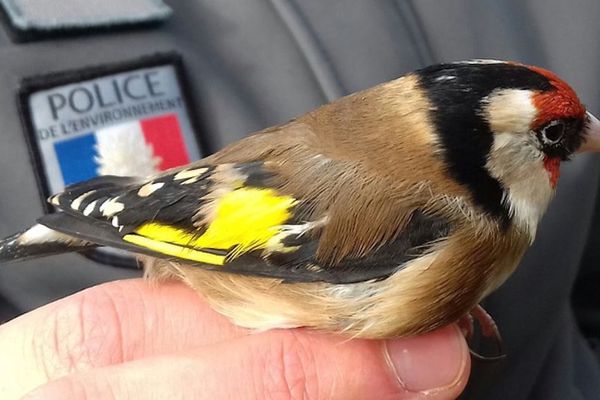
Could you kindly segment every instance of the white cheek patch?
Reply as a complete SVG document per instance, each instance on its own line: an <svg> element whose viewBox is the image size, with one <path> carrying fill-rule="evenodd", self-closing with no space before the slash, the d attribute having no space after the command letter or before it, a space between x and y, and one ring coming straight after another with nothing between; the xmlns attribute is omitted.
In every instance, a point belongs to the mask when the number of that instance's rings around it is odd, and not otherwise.
<svg viewBox="0 0 600 400"><path fill-rule="evenodd" d="M516 224L529 234L532 241L535 236L538 224L547 208L555 190L551 186L548 171L544 168L543 155L537 148L535 139L530 133L495 133L494 142L486 166L491 176L499 180L505 190L503 201L508 207L510 213Z"/></svg>
<svg viewBox="0 0 600 400"><path fill-rule="evenodd" d="M532 92L528 90L516 89L501 89L493 92L482 101L483 110L484 116L490 125L492 131L496 133L527 133L531 128L533 122L537 115L537 110L532 101Z"/></svg>

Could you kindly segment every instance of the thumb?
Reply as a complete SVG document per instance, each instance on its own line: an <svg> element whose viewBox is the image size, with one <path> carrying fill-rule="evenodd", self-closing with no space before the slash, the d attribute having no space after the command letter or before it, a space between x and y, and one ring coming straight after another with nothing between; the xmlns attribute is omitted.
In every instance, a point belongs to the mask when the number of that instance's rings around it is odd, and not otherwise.
<svg viewBox="0 0 600 400"><path fill-rule="evenodd" d="M400 386L408 393L416 393L430 395L426 398L445 399L454 399L461 393L468 380L470 369L470 357L468 347L463 335L456 326L449 326L425 335L410 338L387 341L384 348L386 358Z"/></svg>
<svg viewBox="0 0 600 400"><path fill-rule="evenodd" d="M462 335L456 327L450 326L432 333L413 338L384 341L352 340L340 341L339 337L311 333L302 330L266 332L180 354L149 358L74 374L44 385L28 395L26 400L125 399L185 398L204 399L222 399L229 398L253 400L269 398L291 399L300 398L323 399L420 399L426 394L428 399L454 399L460 394L467 380L469 368L468 350Z"/></svg>

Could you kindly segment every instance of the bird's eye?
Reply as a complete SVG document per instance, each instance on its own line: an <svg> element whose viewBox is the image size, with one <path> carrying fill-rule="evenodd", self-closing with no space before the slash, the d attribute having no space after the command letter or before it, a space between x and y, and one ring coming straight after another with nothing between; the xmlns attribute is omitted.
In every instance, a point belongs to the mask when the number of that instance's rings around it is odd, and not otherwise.
<svg viewBox="0 0 600 400"><path fill-rule="evenodd" d="M552 121L541 129L540 134L541 134L541 138L544 144L554 144L558 142L563 138L565 130L565 125L561 120Z"/></svg>

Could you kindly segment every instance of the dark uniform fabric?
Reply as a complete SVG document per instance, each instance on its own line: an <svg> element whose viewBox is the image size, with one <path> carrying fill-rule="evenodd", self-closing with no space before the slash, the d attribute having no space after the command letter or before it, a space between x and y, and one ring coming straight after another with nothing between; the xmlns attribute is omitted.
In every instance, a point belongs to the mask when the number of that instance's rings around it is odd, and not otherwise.
<svg viewBox="0 0 600 400"><path fill-rule="evenodd" d="M31 224L42 210L16 103L16 94L22 79L40 74L128 60L157 52L177 51L182 54L208 153L248 133L284 121L345 94L382 82L433 62L475 58L513 59L553 69L573 86L593 113L600 113L600 2L567 2L560 0L417 0L346 1L299 0L167 0L174 13L163 25L107 32L95 32L16 44L4 29L0 29L0 235L8 235ZM464 397L488 399L600 399L600 367L589 344L580 331L569 299L579 271L586 277L575 294L586 334L597 335L600 315L597 291L600 284L599 261L600 216L593 225L600 170L600 157L587 156L564 166L556 198L543 222L534 245L513 277L487 301L488 310L496 319L504 336L508 360L495 374L474 371L474 384ZM98 283L141 274L137 271L97 264L78 255L70 254L0 268L0 320Z"/></svg>

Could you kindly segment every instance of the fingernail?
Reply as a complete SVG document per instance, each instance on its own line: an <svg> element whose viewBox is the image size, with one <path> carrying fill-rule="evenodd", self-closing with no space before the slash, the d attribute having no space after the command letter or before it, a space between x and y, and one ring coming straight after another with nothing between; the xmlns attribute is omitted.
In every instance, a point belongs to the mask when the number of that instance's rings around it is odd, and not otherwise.
<svg viewBox="0 0 600 400"><path fill-rule="evenodd" d="M456 326L448 326L432 333L405 339L390 340L385 343L385 352L386 358L395 377L404 390L411 392L425 392L454 386L459 383L466 367L468 353L462 334Z"/></svg>

